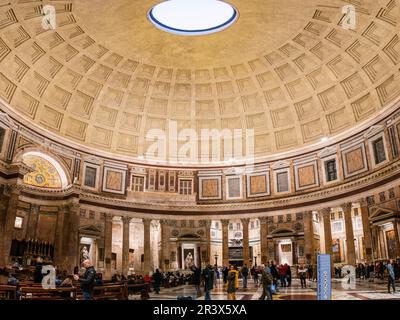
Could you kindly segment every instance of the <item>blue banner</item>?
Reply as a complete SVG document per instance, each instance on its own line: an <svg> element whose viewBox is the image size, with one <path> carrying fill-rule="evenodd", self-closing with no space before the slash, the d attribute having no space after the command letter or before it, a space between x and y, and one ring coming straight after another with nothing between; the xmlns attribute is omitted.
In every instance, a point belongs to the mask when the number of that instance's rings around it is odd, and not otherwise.
<svg viewBox="0 0 400 320"><path fill-rule="evenodd" d="M332 300L331 285L331 256L328 254L322 254L318 256L317 261L318 283L317 287L318 291L317 292L318 300Z"/></svg>

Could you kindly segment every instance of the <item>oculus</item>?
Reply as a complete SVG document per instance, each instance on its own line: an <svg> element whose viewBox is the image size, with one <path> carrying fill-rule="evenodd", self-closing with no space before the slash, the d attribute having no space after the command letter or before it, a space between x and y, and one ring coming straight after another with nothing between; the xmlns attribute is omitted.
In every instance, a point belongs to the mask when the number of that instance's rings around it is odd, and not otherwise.
<svg viewBox="0 0 400 320"><path fill-rule="evenodd" d="M238 17L238 12L233 6L223 1L211 0L168 0L160 3L154 6L148 13L148 17L153 24L158 28L162 30L173 34L191 36L211 34L224 30L234 23Z"/></svg>

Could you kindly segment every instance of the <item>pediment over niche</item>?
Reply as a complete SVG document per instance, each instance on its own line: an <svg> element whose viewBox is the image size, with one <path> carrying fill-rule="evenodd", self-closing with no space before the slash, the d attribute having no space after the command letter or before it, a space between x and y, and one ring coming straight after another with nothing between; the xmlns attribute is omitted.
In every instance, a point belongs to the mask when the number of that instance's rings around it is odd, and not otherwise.
<svg viewBox="0 0 400 320"><path fill-rule="evenodd" d="M288 161L279 161L275 163L271 166L271 168L276 170L277 169L285 168L290 167L290 162Z"/></svg>
<svg viewBox="0 0 400 320"><path fill-rule="evenodd" d="M326 148L325 148L321 151L320 151L318 155L321 159L322 158L329 156L333 154L336 154L336 147L328 147Z"/></svg>
<svg viewBox="0 0 400 320"><path fill-rule="evenodd" d="M17 130L18 127L17 126L14 122L9 116L8 114L1 112L0 115L0 122L7 126L8 127L12 129Z"/></svg>
<svg viewBox="0 0 400 320"><path fill-rule="evenodd" d="M87 225L89 226L84 226L79 229L79 232L82 234L101 234L102 232L101 228L97 226L93 225Z"/></svg>
<svg viewBox="0 0 400 320"><path fill-rule="evenodd" d="M384 126L382 125L374 125L376 126L371 126L368 130L364 135L365 138L369 138L383 131L384 130Z"/></svg>
<svg viewBox="0 0 400 320"><path fill-rule="evenodd" d="M379 217L383 217L387 218L389 216L394 215L396 211L390 208L382 207L373 207L375 208L371 208L369 215L370 219L378 219Z"/></svg>

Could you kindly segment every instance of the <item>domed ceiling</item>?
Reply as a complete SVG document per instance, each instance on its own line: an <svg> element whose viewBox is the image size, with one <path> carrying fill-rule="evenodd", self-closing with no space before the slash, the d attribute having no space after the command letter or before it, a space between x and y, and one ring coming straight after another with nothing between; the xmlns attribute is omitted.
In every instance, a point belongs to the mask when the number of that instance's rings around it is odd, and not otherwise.
<svg viewBox="0 0 400 320"><path fill-rule="evenodd" d="M399 64L400 60L399 25L399 4L394 0L301 0L234 0L229 2L239 11L239 19L226 30L206 36L188 37L170 34L156 28L147 18L147 13L158 1L130 0L78 0L64 1L0 0L0 96L16 115L66 140L107 153L135 158L145 153L149 143L145 138L149 128L168 130L168 120L176 120L178 129L193 128L199 132L202 128L255 129L255 152L257 157L268 156L319 142L322 137L329 137L353 128L377 114L400 94ZM56 30L45 30L42 25L42 7L47 4L56 7ZM356 7L356 29L347 29L342 9L349 4Z"/></svg>

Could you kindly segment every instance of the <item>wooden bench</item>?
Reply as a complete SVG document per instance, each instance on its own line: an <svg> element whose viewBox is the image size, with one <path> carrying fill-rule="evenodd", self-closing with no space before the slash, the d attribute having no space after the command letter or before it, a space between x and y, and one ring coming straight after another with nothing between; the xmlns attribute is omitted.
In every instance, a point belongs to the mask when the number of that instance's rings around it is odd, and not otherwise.
<svg viewBox="0 0 400 320"><path fill-rule="evenodd" d="M27 287L21 287L20 289L21 295L20 299L23 300L76 300L76 287L60 287L53 289L44 289L43 287L33 286Z"/></svg>
<svg viewBox="0 0 400 320"><path fill-rule="evenodd" d="M94 291L93 300L126 300L127 298L127 293L125 284L105 284L107 285L97 286L94 287Z"/></svg>
<svg viewBox="0 0 400 320"><path fill-rule="evenodd" d="M4 285L0 285L0 300L16 300L16 296L17 288L16 286Z"/></svg>

